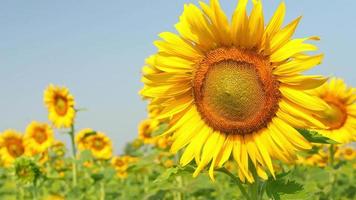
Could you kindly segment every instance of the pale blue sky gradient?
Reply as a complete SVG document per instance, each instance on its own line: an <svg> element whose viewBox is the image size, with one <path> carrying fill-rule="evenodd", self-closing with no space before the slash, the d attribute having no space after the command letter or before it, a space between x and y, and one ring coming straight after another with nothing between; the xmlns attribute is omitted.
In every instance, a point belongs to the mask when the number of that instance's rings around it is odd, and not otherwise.
<svg viewBox="0 0 356 200"><path fill-rule="evenodd" d="M77 115L77 128L89 127L107 133L113 140L116 152L120 152L124 143L136 137L138 122L146 117L145 104L137 94L142 85L140 81L140 70L145 58L157 50L152 43L161 31L174 31L174 26L183 9L183 4L190 2L197 4L197 0L163 0L139 1L115 0L99 1L87 0L67 1L29 0L25 1L1 0L0 5L0 132L8 128L13 128L23 131L31 120L47 121L47 113L42 102L43 91L49 83L68 86L75 97L78 106L90 109ZM356 86L355 46L356 48L356 2L352 0L331 1L319 0L286 0L287 10L287 22L298 16L304 15L295 37L318 35L323 39L317 43L326 56L322 65L312 71L326 75L335 75L343 78L351 85ZM269 18L277 7L280 1L264 0L265 15ZM222 0L222 6L230 16L236 4L236 0ZM67 137L58 133L57 137L68 142Z"/></svg>

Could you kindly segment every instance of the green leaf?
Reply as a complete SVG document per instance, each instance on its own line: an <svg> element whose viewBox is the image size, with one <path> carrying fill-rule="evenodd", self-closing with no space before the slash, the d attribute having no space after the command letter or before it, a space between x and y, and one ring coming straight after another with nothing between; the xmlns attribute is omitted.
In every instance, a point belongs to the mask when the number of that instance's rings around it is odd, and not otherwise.
<svg viewBox="0 0 356 200"><path fill-rule="evenodd" d="M330 144L339 144L339 143L329 138L322 135L315 131L311 131L304 129L298 129L299 133L303 135L308 141L313 143Z"/></svg>
<svg viewBox="0 0 356 200"><path fill-rule="evenodd" d="M163 123L159 125L156 130L153 131L151 135L152 135L152 137L158 136L164 133L168 128L168 123Z"/></svg>
<svg viewBox="0 0 356 200"><path fill-rule="evenodd" d="M192 167L192 166L187 165L189 166L181 167L174 167L170 168L165 171L159 176L155 179L153 183L160 183L166 181L173 176L174 176L181 173L186 172L192 173L195 170Z"/></svg>
<svg viewBox="0 0 356 200"><path fill-rule="evenodd" d="M154 181L153 183L158 183L163 182L167 180L172 176L178 173L179 169L178 167L173 167L175 168L170 168L165 171L159 176Z"/></svg>
<svg viewBox="0 0 356 200"><path fill-rule="evenodd" d="M293 180L288 180L289 171L288 173L283 173L276 176L276 179L271 178L267 181L266 186L266 192L268 196L269 197L275 200L280 200L282 195L284 196L286 195L290 196L291 199L293 197L290 195L298 195L298 191L299 192L303 190L303 185L300 184Z"/></svg>

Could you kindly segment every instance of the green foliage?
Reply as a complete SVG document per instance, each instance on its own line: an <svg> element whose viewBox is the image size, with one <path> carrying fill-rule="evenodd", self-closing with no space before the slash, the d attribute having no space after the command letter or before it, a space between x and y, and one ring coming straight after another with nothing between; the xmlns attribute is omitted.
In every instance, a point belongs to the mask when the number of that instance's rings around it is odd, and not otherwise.
<svg viewBox="0 0 356 200"><path fill-rule="evenodd" d="M295 195L299 192L303 190L303 185L298 183L294 180L290 180L289 173L287 172L288 173L283 173L276 176L276 179L272 178L269 178L266 183L266 194L271 198L276 200L280 200L282 196L286 196L286 194L289 198L287 199L293 198L293 195Z"/></svg>
<svg viewBox="0 0 356 200"><path fill-rule="evenodd" d="M322 135L315 131L311 131L304 129L298 129L299 133L303 135L308 141L313 143L328 144L337 144L339 143L329 138Z"/></svg>

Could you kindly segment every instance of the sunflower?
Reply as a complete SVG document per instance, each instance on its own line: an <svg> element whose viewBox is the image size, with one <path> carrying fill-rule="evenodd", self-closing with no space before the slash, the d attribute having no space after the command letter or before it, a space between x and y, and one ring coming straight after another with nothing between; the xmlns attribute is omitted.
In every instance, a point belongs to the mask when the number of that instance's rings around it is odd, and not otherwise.
<svg viewBox="0 0 356 200"><path fill-rule="evenodd" d="M53 122L54 126L57 128L66 128L70 127L73 123L75 116L76 112L74 108L75 104L74 98L70 93L68 89L64 87L60 87L50 84L48 88L45 90L44 95L44 102L49 111L49 120Z"/></svg>
<svg viewBox="0 0 356 200"><path fill-rule="evenodd" d="M100 132L96 132L96 134L87 137L88 147L87 147L91 152L95 158L100 159L110 159L112 155L112 143L110 139L104 134Z"/></svg>
<svg viewBox="0 0 356 200"><path fill-rule="evenodd" d="M117 171L117 173L116 174L118 178L122 179L126 179L128 175L127 171Z"/></svg>
<svg viewBox="0 0 356 200"><path fill-rule="evenodd" d="M128 164L129 164L128 160L121 156L117 156L113 158L112 157L111 163L114 168L118 171L124 171L128 168Z"/></svg>
<svg viewBox="0 0 356 200"><path fill-rule="evenodd" d="M77 133L75 137L75 141L79 150L89 149L88 148L88 137L91 135L95 134L95 131L89 128L84 128L86 129L83 129Z"/></svg>
<svg viewBox="0 0 356 200"><path fill-rule="evenodd" d="M171 118L170 127L164 134L172 134L174 142L170 150L174 153L186 147L180 161L183 166L195 159L198 167L192 176L196 177L210 162L209 176L214 180L214 169L222 166L232 155L239 167L239 176L242 181L254 182L254 178L249 167L249 158L261 179L266 177L266 170L274 176L272 157L286 162L294 160L297 150L310 149L312 145L293 127L300 128L323 127L325 126L312 115L321 115L329 107L325 102L305 92L321 85L327 80L323 76L313 75L304 76L300 73L317 65L322 61L323 55L309 55L305 52L318 50L316 45L305 43L310 40L319 40L317 36L295 39L291 38L301 18L299 17L284 27L282 25L285 14L285 3L281 3L269 22L265 27L261 1L255 0L249 17L246 10L248 0L240 0L230 22L220 6L218 0L211 0L210 5L200 2L201 9L192 4L185 5L176 27L178 34L167 32L160 33L161 40L154 42L159 52L148 58L142 70L144 87L140 92L144 99L148 99L151 105L158 105L164 107L157 118Z"/></svg>
<svg viewBox="0 0 356 200"><path fill-rule="evenodd" d="M153 131L158 127L159 123L159 121L154 119L146 119L139 124L138 129L138 138L142 140L145 144L151 144L155 142L155 138L152 135Z"/></svg>
<svg viewBox="0 0 356 200"><path fill-rule="evenodd" d="M65 154L65 145L62 141L56 140L52 143L51 148L51 150L54 154L56 157L63 157Z"/></svg>
<svg viewBox="0 0 356 200"><path fill-rule="evenodd" d="M33 154L45 152L52 144L54 139L53 132L53 131L49 125L45 123L42 123L34 121L34 122L30 123L27 128L24 137L24 143L27 148L32 152L36 152ZM30 154L33 155L32 153Z"/></svg>
<svg viewBox="0 0 356 200"><path fill-rule="evenodd" d="M0 139L0 152L1 158L4 163L5 166L9 166L13 163L15 159L25 154L25 148L22 135L18 132L14 130L6 130L1 134Z"/></svg>
<svg viewBox="0 0 356 200"><path fill-rule="evenodd" d="M329 104L330 108L323 116L319 117L320 121L324 123L327 127L326 129L322 129L316 130L320 133L338 142L343 143L347 143L356 140L356 89L348 87L347 86L342 79L332 78L329 83L326 83L320 87L314 90L310 93L319 97Z"/></svg>
<svg viewBox="0 0 356 200"><path fill-rule="evenodd" d="M158 139L157 137L156 146L159 147L161 149L166 149L171 146L172 142L170 137L159 137Z"/></svg>
<svg viewBox="0 0 356 200"><path fill-rule="evenodd" d="M344 159L347 160L355 160L356 156L356 150L354 148L350 147L346 147L342 149L342 154Z"/></svg>

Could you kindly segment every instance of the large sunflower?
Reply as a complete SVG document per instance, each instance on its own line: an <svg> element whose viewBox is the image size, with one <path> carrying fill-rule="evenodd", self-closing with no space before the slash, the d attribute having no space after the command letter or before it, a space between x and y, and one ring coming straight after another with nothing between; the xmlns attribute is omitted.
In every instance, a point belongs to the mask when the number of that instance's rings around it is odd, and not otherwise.
<svg viewBox="0 0 356 200"><path fill-rule="evenodd" d="M5 166L8 166L12 164L15 160L17 158L25 154L25 147L23 142L23 138L21 134L14 130L6 130L1 134L0 139L0 155L3 162Z"/></svg>
<svg viewBox="0 0 356 200"><path fill-rule="evenodd" d="M52 128L47 124L34 121L34 122L30 123L27 128L24 137L24 141L25 145L30 151L30 155L31 155L44 152L52 145L54 139L53 132Z"/></svg>
<svg viewBox="0 0 356 200"><path fill-rule="evenodd" d="M328 108L327 104L318 98L311 96L305 91L322 85L326 80L323 76L305 76L300 73L313 67L321 62L323 55L308 55L304 52L318 50L315 45L304 43L310 40L318 40L316 36L296 39L291 38L301 18L299 17L284 27L282 25L285 13L285 4L281 3L269 22L265 27L261 1L255 0L249 17L246 10L248 0L240 0L229 23L217 0L212 0L209 5L200 2L201 9L192 4L184 5L184 11L175 27L179 34L167 32L159 34L162 39L154 43L158 49L158 53L148 58L143 69L143 77L144 87L140 93L146 99L150 99L150 105L158 105L164 107L157 118L171 118L171 127L165 134L173 133L173 144L170 151L175 152L186 147L180 161L183 166L195 159L198 166L193 176L197 176L204 167L210 163L209 175L213 178L214 169L222 166L232 155L239 167L239 176L242 181L254 182L254 179L249 167L249 159L251 160L260 177L266 178L266 168L274 176L272 157L288 162L294 159L297 150L308 149L312 146L294 128L324 127L322 123L314 118L312 114L319 115Z"/></svg>
<svg viewBox="0 0 356 200"><path fill-rule="evenodd" d="M55 86L51 84L45 91L44 94L44 102L49 111L49 120L53 122L54 126L57 128L66 128L70 127L73 123L76 112L74 107L75 105L74 97L72 96L67 88Z"/></svg>
<svg viewBox="0 0 356 200"><path fill-rule="evenodd" d="M348 87L341 79L332 78L329 83L325 83L324 85L312 91L312 95L315 95L319 97L329 104L330 108L324 115L318 118L327 126L327 129L321 129L317 131L326 136L332 139L341 143L347 143L356 140L356 89Z"/></svg>

